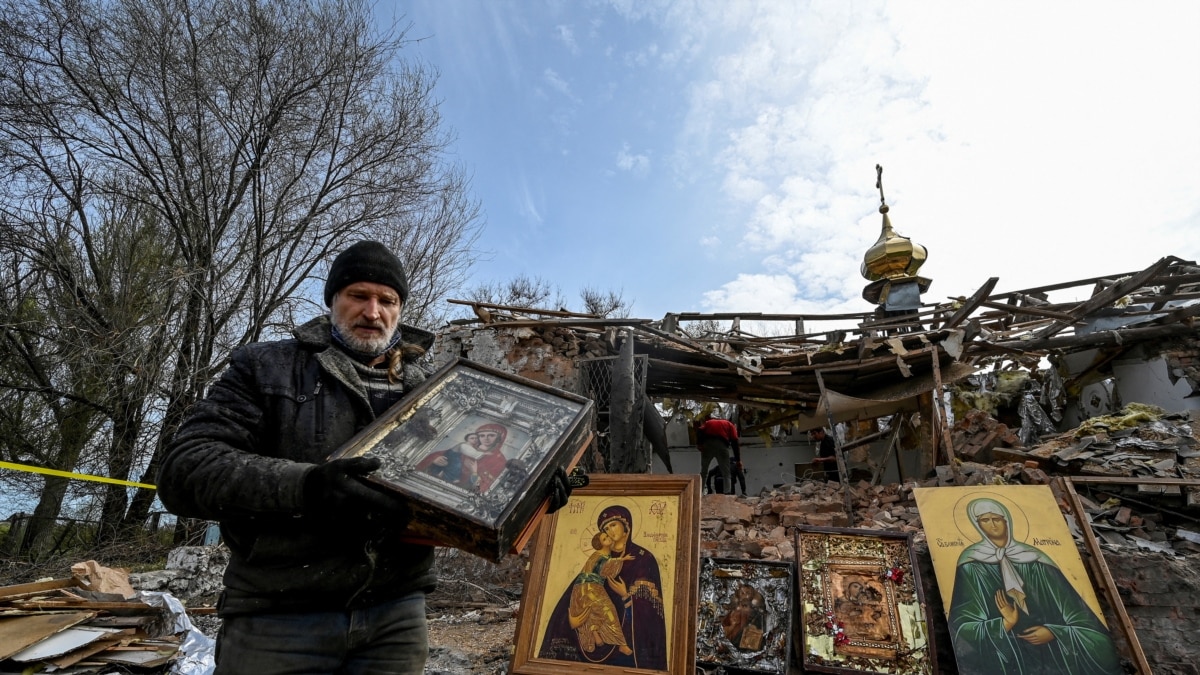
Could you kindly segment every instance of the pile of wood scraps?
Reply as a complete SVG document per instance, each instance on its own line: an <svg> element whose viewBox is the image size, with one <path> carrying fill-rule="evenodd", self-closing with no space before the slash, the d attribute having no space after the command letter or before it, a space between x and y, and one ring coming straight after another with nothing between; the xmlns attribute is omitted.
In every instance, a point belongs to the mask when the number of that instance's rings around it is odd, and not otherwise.
<svg viewBox="0 0 1200 675"><path fill-rule="evenodd" d="M121 595L88 590L77 577L0 587L0 672L40 673L83 673L126 672L126 668L152 669L166 666L177 656L181 639L170 633L170 618L165 608L152 606L136 599L128 600Z"/></svg>

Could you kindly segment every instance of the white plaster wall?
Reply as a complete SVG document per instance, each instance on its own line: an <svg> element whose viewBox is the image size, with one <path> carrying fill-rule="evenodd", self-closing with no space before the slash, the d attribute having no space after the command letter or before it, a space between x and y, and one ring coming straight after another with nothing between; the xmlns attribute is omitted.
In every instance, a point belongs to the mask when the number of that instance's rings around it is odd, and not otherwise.
<svg viewBox="0 0 1200 675"><path fill-rule="evenodd" d="M757 437L742 437L741 442L743 463L746 475L747 494L757 494L763 490L795 482L796 464L809 464L816 455L817 445L809 441L805 433L791 434L783 443L775 443L768 447L763 440ZM673 421L667 424L667 434L672 466L675 474L700 473L700 451L690 444L685 422ZM889 457L881 481L885 483L900 481L894 460ZM886 438L868 445L871 456L881 462L886 446ZM656 456L652 463L652 473L667 474L665 465ZM850 462L848 469L869 469L868 464L864 462ZM906 477L913 477L905 453L901 453L901 461L905 462Z"/></svg>
<svg viewBox="0 0 1200 675"><path fill-rule="evenodd" d="M1186 410L1200 410L1200 396L1188 397L1191 393L1191 387L1185 378L1180 378L1173 384L1168 374L1168 363L1160 356L1155 356L1147 360L1113 361L1113 372L1117 382L1116 388L1119 399L1123 404L1135 402L1159 406L1169 412L1176 412Z"/></svg>

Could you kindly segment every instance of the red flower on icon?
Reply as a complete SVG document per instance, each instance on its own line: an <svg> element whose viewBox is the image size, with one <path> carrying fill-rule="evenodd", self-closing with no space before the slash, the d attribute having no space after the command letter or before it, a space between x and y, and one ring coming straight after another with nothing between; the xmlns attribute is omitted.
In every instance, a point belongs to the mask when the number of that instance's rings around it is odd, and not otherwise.
<svg viewBox="0 0 1200 675"><path fill-rule="evenodd" d="M837 620L832 612L826 612L826 617L825 628L833 637L835 645L843 645L849 643L849 637L846 635L843 622Z"/></svg>
<svg viewBox="0 0 1200 675"><path fill-rule="evenodd" d="M894 566L887 570L883 575L884 579L891 581L898 584L903 582L904 574L904 570L898 566Z"/></svg>

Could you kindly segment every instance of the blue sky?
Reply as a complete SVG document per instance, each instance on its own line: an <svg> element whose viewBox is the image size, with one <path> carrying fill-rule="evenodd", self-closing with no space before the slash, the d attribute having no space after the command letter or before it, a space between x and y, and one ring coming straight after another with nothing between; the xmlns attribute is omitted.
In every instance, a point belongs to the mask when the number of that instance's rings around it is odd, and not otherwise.
<svg viewBox="0 0 1200 675"><path fill-rule="evenodd" d="M457 136L451 152L467 169L487 220L480 244L491 256L473 269L475 282L504 280L520 273L545 278L576 306L580 287L622 290L636 317L657 318L668 311L867 312L858 265L880 230L874 164L884 165L884 187L896 230L930 249L922 274L933 279L927 302L971 293L993 275L999 292L1145 267L1164 255L1200 256L1200 2L868 2L588 0L383 0L375 9L380 20L411 24L409 54L438 68L444 122Z"/></svg>

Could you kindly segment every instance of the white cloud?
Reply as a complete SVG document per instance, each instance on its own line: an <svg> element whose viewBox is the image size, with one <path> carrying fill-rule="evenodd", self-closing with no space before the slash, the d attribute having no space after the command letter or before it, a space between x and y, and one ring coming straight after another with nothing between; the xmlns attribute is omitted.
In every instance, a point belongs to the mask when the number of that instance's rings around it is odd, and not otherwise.
<svg viewBox="0 0 1200 675"><path fill-rule="evenodd" d="M771 312L763 305L804 306L807 299L829 308L851 306L863 311L858 261L880 232L874 164L885 165L884 185L896 230L929 248L931 256L922 273L935 279L926 302L972 293L989 276L1001 276L1000 291L1143 268L1163 255L1200 256L1200 87L1193 86L1200 50L1193 28L1200 23L1200 4L1185 1L1133 6L1122 3L799 3L687 3L692 15L662 11L657 17L675 38L659 50L663 58L701 45L708 61L691 64L705 75L691 84L689 106L673 165L687 171L714 171L734 213L715 226L714 238L739 232L743 249L761 254L763 267L776 266L773 275L744 274L704 296L709 307L731 309L737 301Z"/></svg>
<svg viewBox="0 0 1200 675"><path fill-rule="evenodd" d="M570 26L560 24L554 27L554 32L555 38L565 46L571 54L576 55L580 54L580 49L575 38L573 30Z"/></svg>
<svg viewBox="0 0 1200 675"><path fill-rule="evenodd" d="M795 311L797 291L793 278L787 275L739 274L737 278L717 290L704 293L704 305L717 311L734 307L748 311L752 307L758 308L769 307L773 313L790 313Z"/></svg>
<svg viewBox="0 0 1200 675"><path fill-rule="evenodd" d="M546 83L550 88L567 98L573 101L578 102L571 90L570 84L557 72L551 68L546 68L543 72L542 81Z"/></svg>
<svg viewBox="0 0 1200 675"><path fill-rule="evenodd" d="M630 147L628 143L624 143L616 156L616 166L622 170L629 172L638 177L643 177L649 172L650 166L650 157L645 154L639 154L631 152Z"/></svg>
<svg viewBox="0 0 1200 675"><path fill-rule="evenodd" d="M544 222L543 212L544 204L544 195L534 189L529 183L528 176L521 174L515 197L517 210L527 222L536 226Z"/></svg>

